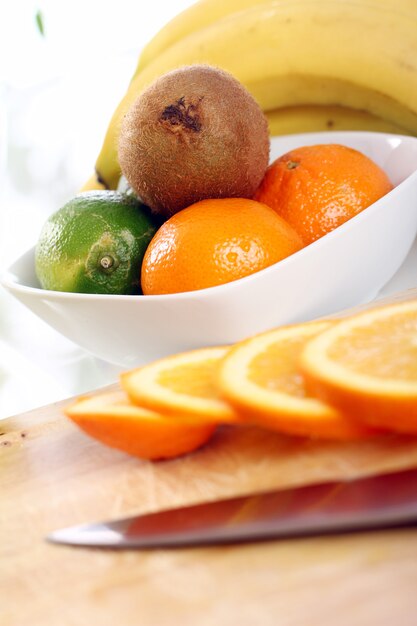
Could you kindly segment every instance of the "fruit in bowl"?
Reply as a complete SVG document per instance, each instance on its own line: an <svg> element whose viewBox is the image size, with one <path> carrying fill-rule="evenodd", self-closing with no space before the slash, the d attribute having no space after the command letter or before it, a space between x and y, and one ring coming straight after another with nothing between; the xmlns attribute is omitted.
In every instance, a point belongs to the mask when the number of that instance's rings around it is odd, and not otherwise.
<svg viewBox="0 0 417 626"><path fill-rule="evenodd" d="M417 214L415 210L415 197L417 185L417 138L378 133L332 132L271 138L271 161L301 146L336 143L362 152L386 172L395 188L366 209L329 233L278 262L239 279L209 288L170 294L143 296L60 292L41 289L35 273L34 250L30 250L12 264L2 275L1 284L27 307L62 334L96 356L126 368L132 367L177 352L204 346L228 344L285 323L310 320L372 299L393 276L404 262L417 233Z"/></svg>
<svg viewBox="0 0 417 626"><path fill-rule="evenodd" d="M177 69L162 76L149 86L135 101L124 118L120 132L118 153L122 172L138 196L155 212L167 217L188 206L206 198L252 197L261 182L269 161L269 134L267 121L260 107L249 92L230 74L215 67L196 64Z"/></svg>
<svg viewBox="0 0 417 626"><path fill-rule="evenodd" d="M162 225L147 248L140 277L144 295L155 295L191 291L228 283L261 270L300 250L303 246L302 240L291 226L268 206L252 200L241 198L203 200L179 212Z"/></svg>
<svg viewBox="0 0 417 626"><path fill-rule="evenodd" d="M362 211L387 193L392 190L392 185L386 173L373 161L357 150L337 144L326 144L311 146L303 146L287 153L276 160L269 167L254 197L271 207L297 231L306 246L333 230Z"/></svg>
<svg viewBox="0 0 417 626"><path fill-rule="evenodd" d="M92 293L139 293L140 268L145 248L154 232L155 216L164 219L195 201L211 198L251 197L258 188L268 164L270 143L266 119L253 97L229 74L211 66L193 65L167 74L155 82L140 96L126 116L120 136L120 159L127 182L136 194L148 204L151 211L131 194L125 197L110 191L86 192L73 199L50 218L45 225L39 239L36 252L36 270L39 281L45 289ZM202 236L201 227L214 231L222 232L220 222L232 220L228 228L223 224L227 240L212 241L212 246L223 247L223 258L227 253L230 269L214 281L209 280L202 284L186 280L184 284L195 289L232 280L256 271L299 249L302 243L291 227L269 209L253 202L241 200L241 217L245 217L244 207L249 204L253 209L246 216L255 228L259 220L259 231L274 230L277 235L274 252L258 243L259 235L247 233L245 259L238 259L233 268L230 242L239 235L239 228L233 233L233 225L238 225L237 211L227 211L227 203L207 222L198 214L204 210L204 204L195 209L197 217L188 221L200 225L200 235L190 233L197 247ZM147 260L144 276L155 276L155 268ZM152 287L148 278L145 289L146 293L162 293ZM158 257L170 242L165 239L154 256ZM213 250L214 263L218 263L221 256ZM180 254L191 257L185 248ZM177 272L175 266L167 272ZM257 255L251 249L257 246ZM189 258L190 265L197 260ZM167 265L163 259L158 265Z"/></svg>
<svg viewBox="0 0 417 626"><path fill-rule="evenodd" d="M119 156L123 174L134 193L125 197L110 191L90 192L75 198L48 220L41 234L36 251L36 271L41 284L45 289L115 294L142 293L147 296L198 290L227 283L257 272L284 259L354 216L392 189L388 177L378 165L357 150L337 144L305 146L281 157L267 169L270 143L265 116L253 98L237 80L222 70L205 65L192 65L168 73L151 84L137 99L125 117L119 139ZM164 222L151 240L156 228L155 216ZM139 197L149 206L140 205Z"/></svg>
<svg viewBox="0 0 417 626"><path fill-rule="evenodd" d="M136 198L111 191L90 191L79 195L72 199L59 210L48 218L39 236L35 256L36 272L40 283L43 289L86 293L131 294L140 293L140 277L138 271L148 244L157 229L155 221L146 209Z"/></svg>

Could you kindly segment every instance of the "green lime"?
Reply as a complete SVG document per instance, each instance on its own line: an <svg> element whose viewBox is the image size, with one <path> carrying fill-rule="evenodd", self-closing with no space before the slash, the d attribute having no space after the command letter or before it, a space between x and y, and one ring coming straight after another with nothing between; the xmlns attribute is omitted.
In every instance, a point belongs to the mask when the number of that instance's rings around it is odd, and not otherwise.
<svg viewBox="0 0 417 626"><path fill-rule="evenodd" d="M145 251L156 230L157 226L148 209L133 196L111 191L89 191L77 195L49 218L42 229L35 252L36 273L42 287L51 290L84 293L117 294L129 294L140 293L140 270Z"/></svg>

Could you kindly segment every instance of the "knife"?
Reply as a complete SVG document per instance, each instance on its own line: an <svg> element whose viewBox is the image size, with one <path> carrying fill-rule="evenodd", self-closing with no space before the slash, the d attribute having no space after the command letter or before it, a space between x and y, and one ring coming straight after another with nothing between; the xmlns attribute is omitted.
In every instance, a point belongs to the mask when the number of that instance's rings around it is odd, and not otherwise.
<svg viewBox="0 0 417 626"><path fill-rule="evenodd" d="M87 524L58 530L46 537L49 542L78 546L108 548L133 548L142 549L213 545L264 540L397 527L417 524L417 469L340 482L330 482L261 493L139 515L115 521Z"/></svg>

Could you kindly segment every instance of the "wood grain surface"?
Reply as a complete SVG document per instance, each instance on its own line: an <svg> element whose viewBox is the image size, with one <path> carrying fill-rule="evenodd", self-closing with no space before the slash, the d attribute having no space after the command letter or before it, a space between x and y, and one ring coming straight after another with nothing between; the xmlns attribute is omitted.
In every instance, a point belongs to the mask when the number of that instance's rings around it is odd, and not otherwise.
<svg viewBox="0 0 417 626"><path fill-rule="evenodd" d="M0 422L0 592L0 626L349 626L415 626L417 622L417 531L412 529L271 542L230 547L146 551L110 551L49 545L43 539L47 533L60 527L276 487L370 474L417 465L417 439L391 436L354 444L321 443L279 436L251 428L223 428L209 445L197 453L172 461L154 463L143 462L107 448L88 438L62 415L62 402Z"/></svg>

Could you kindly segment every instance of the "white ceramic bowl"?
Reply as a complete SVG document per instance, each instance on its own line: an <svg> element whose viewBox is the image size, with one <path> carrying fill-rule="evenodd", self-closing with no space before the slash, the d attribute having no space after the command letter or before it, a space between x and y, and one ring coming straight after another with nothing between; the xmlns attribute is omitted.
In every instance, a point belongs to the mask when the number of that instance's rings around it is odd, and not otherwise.
<svg viewBox="0 0 417 626"><path fill-rule="evenodd" d="M100 358L126 368L132 367L171 353L204 346L230 343L281 324L312 319L370 300L397 271L411 247L417 232L417 138L378 133L356 132L328 132L272 138L271 161L294 147L322 143L339 143L358 149L370 157L386 171L395 186L393 191L336 230L282 261L251 276L217 287L186 293L156 296L112 296L53 292L40 289L34 271L34 249L30 250L14 263L2 277L1 284L33 312L65 336Z"/></svg>

